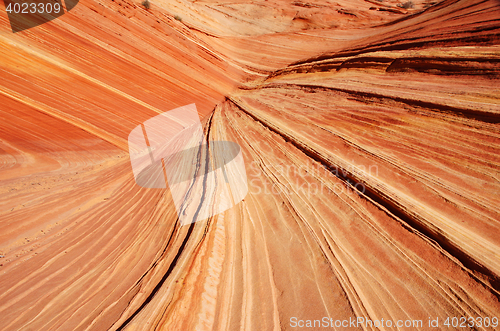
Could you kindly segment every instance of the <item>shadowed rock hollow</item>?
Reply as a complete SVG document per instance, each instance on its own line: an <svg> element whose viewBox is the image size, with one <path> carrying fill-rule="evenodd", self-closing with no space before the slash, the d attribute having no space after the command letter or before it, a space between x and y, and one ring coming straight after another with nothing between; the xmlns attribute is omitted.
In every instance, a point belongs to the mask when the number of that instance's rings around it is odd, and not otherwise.
<svg viewBox="0 0 500 331"><path fill-rule="evenodd" d="M447 317L500 318L500 3L493 0L413 1L414 7L405 9L399 0L375 1L285 1L277 0L224 2L151 0L150 10L130 0L81 1L70 13L39 27L13 34L4 10L0 14L0 330L294 330L291 319L308 320L322 319L423 320L421 330L429 329L427 320L439 318L441 330ZM250 190L244 200L228 211L200 222L180 227L169 189L143 189L134 182L126 140L132 128L161 113L193 102L197 107L208 141L235 141L241 146ZM377 329L364 324L351 329Z"/></svg>

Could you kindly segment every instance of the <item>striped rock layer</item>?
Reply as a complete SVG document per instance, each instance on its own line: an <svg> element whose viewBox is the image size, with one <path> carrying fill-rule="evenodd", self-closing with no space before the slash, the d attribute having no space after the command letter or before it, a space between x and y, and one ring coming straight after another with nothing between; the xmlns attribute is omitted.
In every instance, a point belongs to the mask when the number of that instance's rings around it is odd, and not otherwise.
<svg viewBox="0 0 500 331"><path fill-rule="evenodd" d="M428 318L444 321L447 317L500 318L500 3L495 0L414 1L414 8L402 8L397 0L238 1L231 3L152 0L150 10L131 0L82 0L70 13L38 27L13 34L4 10L0 15L0 330L292 330L291 320L318 320L326 317L335 320L423 320L422 330L429 330ZM235 207L202 221L181 227L169 189L147 189L136 184L129 159L127 137L135 127L160 113L195 102L207 141L231 141L240 144L248 181L248 195ZM363 324L351 329L371 330L377 327ZM476 330L494 330L483 325Z"/></svg>

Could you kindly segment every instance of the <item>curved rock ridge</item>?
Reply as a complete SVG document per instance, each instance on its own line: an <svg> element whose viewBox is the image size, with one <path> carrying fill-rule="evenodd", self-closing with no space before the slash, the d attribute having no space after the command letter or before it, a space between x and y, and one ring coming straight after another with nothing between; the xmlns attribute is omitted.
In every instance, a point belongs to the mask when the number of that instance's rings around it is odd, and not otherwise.
<svg viewBox="0 0 500 331"><path fill-rule="evenodd" d="M151 0L151 9L131 0L81 1L70 13L36 28L12 34L5 11L0 14L0 206L0 330L294 330L293 321L335 320L412 321L415 330L430 330L429 320L439 319L441 330L447 318L500 319L500 47L500 8L498 0L413 1L413 7L404 8L405 1L239 1L228 3L211 1ZM128 152L128 138L131 130L161 113L195 102L206 141L230 141L239 144L246 168L248 193L241 203L222 213L189 225L181 225L170 190L145 188L136 184ZM350 330L399 329L394 325L359 324ZM474 330L495 330L493 326L475 325Z"/></svg>
<svg viewBox="0 0 500 331"><path fill-rule="evenodd" d="M248 1L242 0L227 3L216 1L192 1L182 0L168 1L162 0L157 2L158 6L174 14L177 19L190 27L214 36L251 36L274 33L292 32L310 29L329 29L370 27L377 24L387 23L406 14L426 8L438 2L415 0L411 8L403 8L402 3L396 0L377 1L373 0L355 0L347 1L343 0L332 2L320 0L306 1L293 1L271 0Z"/></svg>

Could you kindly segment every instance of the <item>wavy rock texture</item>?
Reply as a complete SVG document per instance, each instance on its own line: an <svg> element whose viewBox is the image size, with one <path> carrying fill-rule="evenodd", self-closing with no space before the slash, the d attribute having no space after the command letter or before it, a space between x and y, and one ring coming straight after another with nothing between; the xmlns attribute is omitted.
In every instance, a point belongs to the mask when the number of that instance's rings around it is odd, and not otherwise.
<svg viewBox="0 0 500 331"><path fill-rule="evenodd" d="M498 91L500 71L500 2L476 0L414 1L414 8L402 9L399 1L270 1L220 3L212 1L153 1L150 11L129 0L94 1L82 0L74 10L53 22L12 35L5 11L1 13L0 56L0 313L0 330L291 330L290 319L345 319L362 317L373 320L422 320L425 331L429 317L500 317L500 96ZM195 102L209 140L233 140L241 145L249 184L249 195L233 209L201 222L180 227L169 190L144 189L135 184L127 152L127 136L135 126L162 112Z"/></svg>

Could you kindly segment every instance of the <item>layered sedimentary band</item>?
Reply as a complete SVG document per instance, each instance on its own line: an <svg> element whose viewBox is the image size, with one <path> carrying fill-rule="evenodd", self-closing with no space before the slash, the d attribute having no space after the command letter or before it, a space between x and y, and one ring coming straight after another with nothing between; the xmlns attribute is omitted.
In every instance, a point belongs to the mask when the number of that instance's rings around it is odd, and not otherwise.
<svg viewBox="0 0 500 331"><path fill-rule="evenodd" d="M81 1L70 13L36 28L12 34L5 12L1 14L0 58L0 330L295 330L292 320L320 320L423 321L414 329L429 330L429 320L439 319L441 330L447 318L500 319L500 104L498 91L500 71L500 7L498 1L462 0L414 1L414 8L404 8L399 1L238 2L233 4L153 1L148 11L139 2L117 1ZM195 102L206 141L228 141L240 144L249 190L243 201L225 212L188 225L180 225L170 189L144 188L136 184L128 152L129 132L156 115ZM378 327L362 323L351 329L372 330ZM476 325L474 329L490 331L496 328Z"/></svg>

